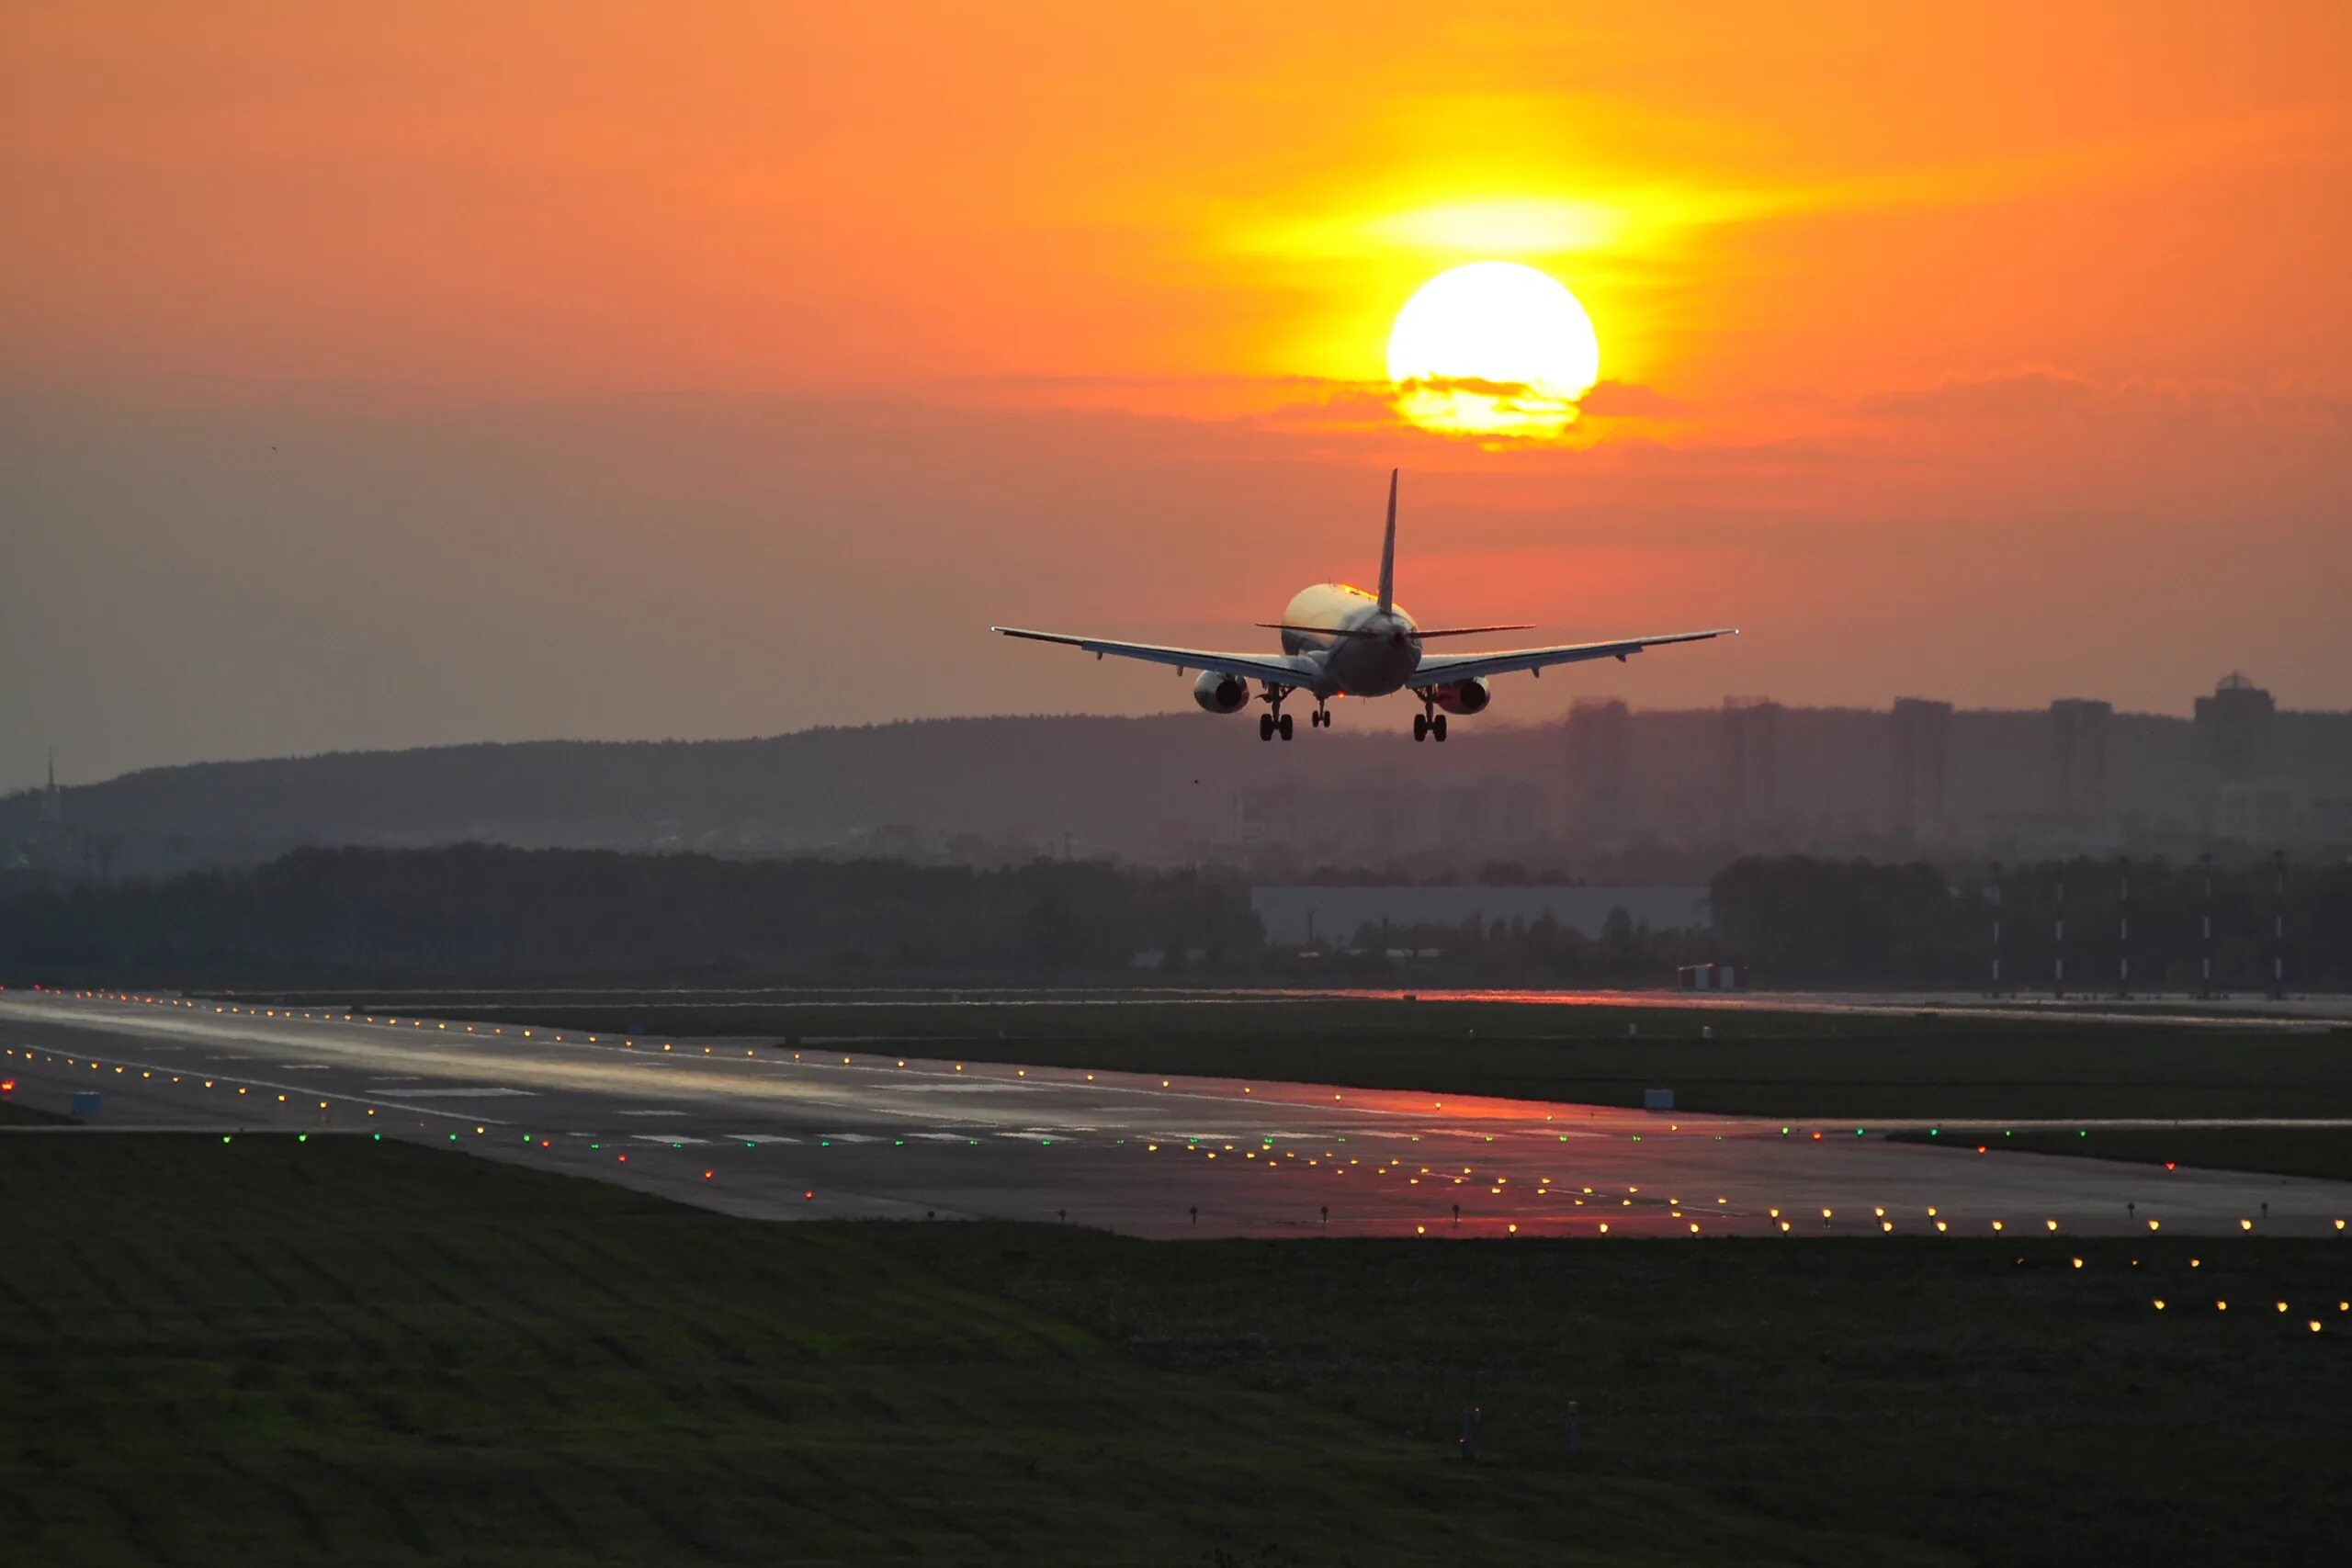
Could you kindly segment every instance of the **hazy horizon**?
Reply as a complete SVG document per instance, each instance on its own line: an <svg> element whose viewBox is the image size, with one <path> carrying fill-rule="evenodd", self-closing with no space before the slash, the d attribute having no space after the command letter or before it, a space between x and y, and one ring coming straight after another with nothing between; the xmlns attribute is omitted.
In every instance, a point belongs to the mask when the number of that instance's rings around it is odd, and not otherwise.
<svg viewBox="0 0 2352 1568"><path fill-rule="evenodd" d="M0 311L0 789L37 783L51 747L75 783L169 762L525 739L740 738L904 717L1192 711L1175 675L989 637L991 622L1249 649L1299 586L1374 572L1385 468L1404 468L1397 593L1426 622L1532 621L1548 641L1739 625L1743 637L1500 682L1485 723L1543 720L1604 692L1643 707L1712 706L1728 694L1871 708L1909 694L2013 709L2075 694L2169 715L2240 670L2293 709L2352 709L2351 372L2352 11L2283 6L2223 28L2195 10L1995 7L1942 17L1776 6L1694 30L1668 12L1598 22L1539 7L1488 27L1408 10L1369 26L1360 6L1143 17L1067 4L938 9L924 20L788 5L577 14L555 6L366 13L96 5L16 14L0 73L0 217L15 282ZM1405 423L1383 369L1387 322L1427 276L1488 256L1536 265L1575 289L1598 329L1602 378L1555 438L1485 443ZM1405 730L1401 702L1341 710L1341 730Z"/></svg>

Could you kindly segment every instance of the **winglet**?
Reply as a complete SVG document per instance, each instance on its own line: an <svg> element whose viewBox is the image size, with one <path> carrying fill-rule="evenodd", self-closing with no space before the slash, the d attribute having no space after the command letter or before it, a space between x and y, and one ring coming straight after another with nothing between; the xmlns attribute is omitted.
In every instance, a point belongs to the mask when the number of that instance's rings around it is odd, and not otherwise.
<svg viewBox="0 0 2352 1568"><path fill-rule="evenodd" d="M1385 614L1392 609L1394 597L1394 571L1398 470L1392 468L1385 529L1378 583L1378 609Z"/></svg>

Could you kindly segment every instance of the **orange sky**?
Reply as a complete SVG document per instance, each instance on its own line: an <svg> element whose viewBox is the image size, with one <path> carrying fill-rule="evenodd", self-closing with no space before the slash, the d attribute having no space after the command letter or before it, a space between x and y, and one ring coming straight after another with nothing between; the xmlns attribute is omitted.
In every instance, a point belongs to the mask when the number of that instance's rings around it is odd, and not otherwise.
<svg viewBox="0 0 2352 1568"><path fill-rule="evenodd" d="M1182 707L1165 672L1105 670L971 637L997 618L1240 645L1305 581L1367 571L1385 466L1408 468L1404 580L1427 619L1528 618L1566 637L1742 623L1740 645L1664 654L1600 683L1643 704L1712 702L1727 691L1880 705L1900 690L2016 705L2076 692L2171 711L2239 665L2298 706L2352 706L2347 350L2352 350L2352 8L2321 6L1573 7L1205 6L797 6L16 5L0 18L0 383L8 592L0 784L24 782L53 740L89 774L167 759L537 734L722 734L927 713ZM1389 319L1419 281L1459 261L1539 265L1573 288L1598 324L1606 379L1565 440L1492 448L1401 427L1379 381ZM1547 715L1591 682L1510 683L1497 715ZM189 606L190 585L243 596L235 624ZM315 614L362 582L371 603ZM603 633L637 618L626 656Z"/></svg>

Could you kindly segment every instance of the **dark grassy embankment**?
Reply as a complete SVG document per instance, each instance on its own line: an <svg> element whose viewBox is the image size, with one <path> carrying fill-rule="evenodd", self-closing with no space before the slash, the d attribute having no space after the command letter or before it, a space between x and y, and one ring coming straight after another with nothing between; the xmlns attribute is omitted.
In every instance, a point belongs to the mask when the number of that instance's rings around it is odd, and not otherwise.
<svg viewBox="0 0 2352 1568"><path fill-rule="evenodd" d="M2352 1522L2337 1469L2352 1424L2341 1394L2352 1318L2327 1314L2352 1284L2352 1248L2330 1243L1994 1244L1936 1242L1144 1244L1057 1227L756 1224L538 1173L371 1141L15 1136L0 1146L0 1522L27 1562L238 1561L1287 1562L2329 1561ZM1481 1405L1484 1463L1450 1458L1464 1404ZM1577 1401L1584 1453L1570 1466L1563 1421Z"/></svg>
<svg viewBox="0 0 2352 1568"><path fill-rule="evenodd" d="M1917 1559L1806 1523L1774 1519L1678 1484L1568 1477L1556 1465L1462 1467L1422 1436L1382 1428L1336 1406L1163 1367L1056 1312L989 1288L1011 1267L1125 1268L1100 1237L1022 1231L758 1224L673 1206L614 1189L390 1144L328 1138L16 1137L0 1147L0 1557L29 1562L629 1562L1408 1563L1556 1560L1622 1562Z"/></svg>
<svg viewBox="0 0 2352 1568"><path fill-rule="evenodd" d="M1954 1126L1941 1127L1933 1134L1907 1132L1889 1134L1891 1141L1981 1145L1989 1151L2070 1156L2150 1164L2174 1163L2179 1166L2352 1180L2352 1128L2278 1126L2164 1129L2091 1129L2081 1131Z"/></svg>

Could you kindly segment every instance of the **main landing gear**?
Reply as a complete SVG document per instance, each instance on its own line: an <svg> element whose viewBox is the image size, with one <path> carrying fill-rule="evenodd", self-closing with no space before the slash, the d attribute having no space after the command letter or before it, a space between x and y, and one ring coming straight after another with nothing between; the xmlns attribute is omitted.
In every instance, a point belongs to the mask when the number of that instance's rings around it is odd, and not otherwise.
<svg viewBox="0 0 2352 1568"><path fill-rule="evenodd" d="M1318 699L1317 709L1310 716L1310 727L1329 728L1332 721L1324 699Z"/></svg>
<svg viewBox="0 0 2352 1568"><path fill-rule="evenodd" d="M1285 743L1293 738L1295 731L1294 716L1282 713L1280 706L1291 689L1269 683L1261 698L1270 705L1270 712L1261 716L1259 729L1261 741L1271 740L1277 733Z"/></svg>
<svg viewBox="0 0 2352 1568"><path fill-rule="evenodd" d="M1416 743L1433 739L1438 742L1444 743L1447 734L1447 720L1445 715L1435 711L1434 699L1423 693L1424 713L1414 717L1413 731Z"/></svg>

